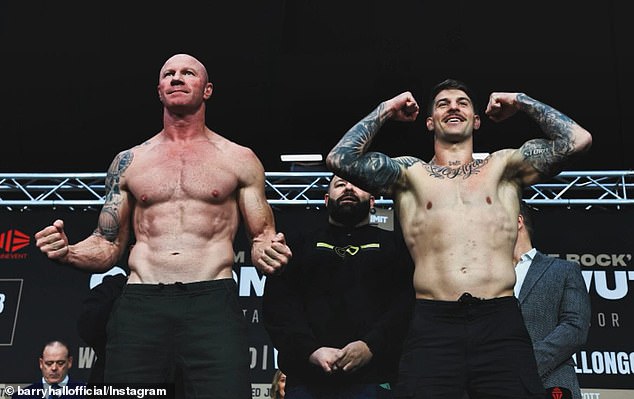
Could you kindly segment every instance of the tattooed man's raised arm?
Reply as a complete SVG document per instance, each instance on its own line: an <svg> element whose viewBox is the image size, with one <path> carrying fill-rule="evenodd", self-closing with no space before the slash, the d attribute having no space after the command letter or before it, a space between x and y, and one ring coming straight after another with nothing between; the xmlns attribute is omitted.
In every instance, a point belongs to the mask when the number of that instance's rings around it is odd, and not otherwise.
<svg viewBox="0 0 634 399"><path fill-rule="evenodd" d="M491 93L486 112L491 119L497 122L507 118L518 110L522 111L536 122L546 137L529 140L521 146L515 159L526 167L520 169L521 177L525 185L532 184L558 174L573 156L586 151L590 148L592 141L591 134L570 118L559 111L522 93Z"/></svg>
<svg viewBox="0 0 634 399"><path fill-rule="evenodd" d="M419 109L411 93L405 92L394 98L382 103L368 115L352 127L329 153L326 159L327 166L334 173L363 189L375 195L391 195L395 185L403 182L403 175L404 169L421 160L414 157L404 156L406 157L391 158L383 153L367 151L374 138L385 122L389 119L400 121L414 121L418 115Z"/></svg>
<svg viewBox="0 0 634 399"><path fill-rule="evenodd" d="M573 120L555 109L549 106L520 93L517 97L520 109L530 116L541 128L547 139L534 139L527 142L520 148L520 152L527 161L544 177L552 177L559 173L573 155L586 151L592 143L591 135Z"/></svg>

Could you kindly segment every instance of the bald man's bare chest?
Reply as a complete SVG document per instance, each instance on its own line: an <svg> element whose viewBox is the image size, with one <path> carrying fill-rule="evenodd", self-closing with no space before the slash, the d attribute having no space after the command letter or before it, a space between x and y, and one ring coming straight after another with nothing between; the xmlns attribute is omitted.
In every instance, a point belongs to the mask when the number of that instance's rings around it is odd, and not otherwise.
<svg viewBox="0 0 634 399"><path fill-rule="evenodd" d="M222 203L228 199L235 198L235 193L238 187L238 179L234 163L224 155L214 151L207 151L200 149L189 149L189 151L161 151L136 157L126 174L126 183L129 190L137 200L149 205L153 203L177 200L192 200L213 203Z"/></svg>

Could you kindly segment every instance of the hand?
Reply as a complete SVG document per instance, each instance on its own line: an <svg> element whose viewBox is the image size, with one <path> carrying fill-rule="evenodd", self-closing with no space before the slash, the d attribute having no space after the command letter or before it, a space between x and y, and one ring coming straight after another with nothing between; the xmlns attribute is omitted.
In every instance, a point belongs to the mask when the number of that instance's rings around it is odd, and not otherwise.
<svg viewBox="0 0 634 399"><path fill-rule="evenodd" d="M340 369L336 364L342 355L342 350L336 348L326 347L320 347L311 354L309 358L310 362L320 367L325 372L329 374Z"/></svg>
<svg viewBox="0 0 634 399"><path fill-rule="evenodd" d="M252 252L253 263L265 274L273 274L278 271L289 262L292 257L291 249L286 245L284 233L277 233L270 242L253 243L254 249Z"/></svg>
<svg viewBox="0 0 634 399"><path fill-rule="evenodd" d="M64 225L63 221L58 219L52 225L45 228L35 234L36 246L40 249L42 253L46 254L49 259L62 261L69 254L69 246L68 239L64 231Z"/></svg>
<svg viewBox="0 0 634 399"><path fill-rule="evenodd" d="M366 343L363 341L359 340L350 343L342 349L342 358L337 362L337 366L341 367L346 372L353 372L367 364L372 359L373 355Z"/></svg>
<svg viewBox="0 0 634 399"><path fill-rule="evenodd" d="M391 119L404 122L412 122L416 120L419 112L419 108L417 103L413 96L410 92L405 92L385 102L385 109Z"/></svg>
<svg viewBox="0 0 634 399"><path fill-rule="evenodd" d="M519 108L517 102L517 93L509 93L494 92L490 96L485 113L489 118L495 122L499 122L515 114Z"/></svg>

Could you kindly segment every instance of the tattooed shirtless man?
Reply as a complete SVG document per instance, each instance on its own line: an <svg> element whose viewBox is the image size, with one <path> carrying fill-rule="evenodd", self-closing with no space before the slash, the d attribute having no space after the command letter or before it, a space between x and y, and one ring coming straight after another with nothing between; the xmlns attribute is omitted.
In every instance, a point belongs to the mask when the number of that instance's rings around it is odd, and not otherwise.
<svg viewBox="0 0 634 399"><path fill-rule="evenodd" d="M348 131L327 156L327 165L332 171L375 195L385 195L393 197L406 242L415 264L414 285L417 298L412 322L402 358L395 398L461 398L467 392L470 398L543 398L544 390L538 376L531 345L513 289L515 280L513 250L516 237L519 200L525 187L556 175L572 157L587 150L591 144L591 135L571 119L558 111L522 93L491 93L486 110L487 116L498 123L521 110L536 122L546 137L530 140L517 149L502 149L483 159L473 159L473 132L482 124L470 90L463 82L449 79L432 88L426 126L434 135L434 157L428 162L409 156L391 158L381 153L367 151L370 144L386 120L415 121L420 109L410 92L405 92L383 103Z"/></svg>

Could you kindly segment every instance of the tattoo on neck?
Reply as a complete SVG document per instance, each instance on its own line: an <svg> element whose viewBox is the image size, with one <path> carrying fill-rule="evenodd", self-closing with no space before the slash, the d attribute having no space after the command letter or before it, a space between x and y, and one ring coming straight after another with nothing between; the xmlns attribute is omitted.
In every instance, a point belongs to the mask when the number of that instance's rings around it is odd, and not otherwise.
<svg viewBox="0 0 634 399"><path fill-rule="evenodd" d="M465 179L475 174L479 173L483 166L487 163L489 158L474 160L457 168L453 168L448 166L438 166L433 161L425 165L425 167L429 173L429 175L435 178L442 179L446 178L451 179L461 176Z"/></svg>

